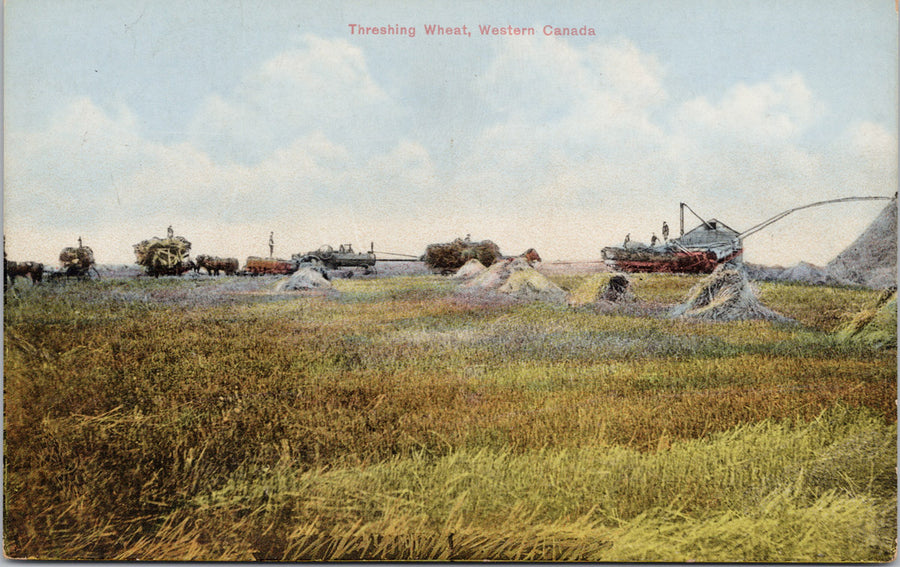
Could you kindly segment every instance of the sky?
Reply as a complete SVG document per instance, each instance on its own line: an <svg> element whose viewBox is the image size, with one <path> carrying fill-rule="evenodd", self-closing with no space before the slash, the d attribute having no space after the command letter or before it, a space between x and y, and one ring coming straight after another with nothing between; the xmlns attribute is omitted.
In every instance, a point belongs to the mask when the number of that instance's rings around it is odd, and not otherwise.
<svg viewBox="0 0 900 567"><path fill-rule="evenodd" d="M60 251L81 237L101 264L134 263L133 244L172 230L192 242L192 255L267 256L270 231L278 258L344 242L381 253L421 255L427 245L466 236L494 241L506 255L536 248L545 261L599 261L602 248L630 239L648 242L666 220L677 237L680 202L741 232L793 206L851 196L894 196L898 185L898 16L894 0L709 0L457 1L151 0L5 0L3 18L3 228L8 258L57 265ZM830 205L797 212L744 241L747 262L787 266L802 261L823 265L850 244L888 203L882 201ZM534 35L482 34L487 27L529 31ZM426 25L465 31L460 35L428 35ZM386 34L359 34L360 28L385 28ZM589 35L553 35L558 27ZM688 217L686 231L700 222Z"/></svg>

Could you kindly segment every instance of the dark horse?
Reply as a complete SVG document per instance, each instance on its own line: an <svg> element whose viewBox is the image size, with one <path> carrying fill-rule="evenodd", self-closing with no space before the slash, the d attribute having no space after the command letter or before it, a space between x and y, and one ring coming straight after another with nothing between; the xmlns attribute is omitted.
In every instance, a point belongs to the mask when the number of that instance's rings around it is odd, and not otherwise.
<svg viewBox="0 0 900 567"><path fill-rule="evenodd" d="M197 272L201 268L205 269L209 275L213 275L218 276L222 272L230 276L235 274L239 267L239 261L235 258L225 258L213 257L205 255L199 255L196 259Z"/></svg>
<svg viewBox="0 0 900 567"><path fill-rule="evenodd" d="M7 260L4 260L4 284L13 285L16 277L25 277L29 278L32 284L41 282L43 277L44 267L42 263L30 261L19 262Z"/></svg>

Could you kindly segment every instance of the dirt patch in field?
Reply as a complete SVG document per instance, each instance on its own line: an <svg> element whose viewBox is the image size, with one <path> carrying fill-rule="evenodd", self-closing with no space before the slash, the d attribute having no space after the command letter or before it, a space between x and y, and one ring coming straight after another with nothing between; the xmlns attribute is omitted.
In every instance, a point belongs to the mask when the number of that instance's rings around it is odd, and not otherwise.
<svg viewBox="0 0 900 567"><path fill-rule="evenodd" d="M757 297L744 270L730 265L722 265L709 276L691 290L685 302L676 307L670 312L670 316L716 321L727 321L757 319L786 322L790 320L762 304Z"/></svg>
<svg viewBox="0 0 900 567"><path fill-rule="evenodd" d="M545 261L541 263L541 272L546 275L569 275L592 274L608 273L612 272L609 266L600 261L584 261L580 262L574 261L557 261L547 262Z"/></svg>
<svg viewBox="0 0 900 567"><path fill-rule="evenodd" d="M567 304L569 294L535 269L522 257L500 260L462 284L461 290L457 295L462 298L474 300L485 300L506 298L515 301L540 301L557 304Z"/></svg>
<svg viewBox="0 0 900 567"><path fill-rule="evenodd" d="M106 264L95 265L99 278L133 278L145 275L145 271L141 266L134 264L131 265L121 264L116 265Z"/></svg>
<svg viewBox="0 0 900 567"><path fill-rule="evenodd" d="M381 278L399 276L430 275L433 273L422 261L411 260L409 261L376 261L375 270L372 274L366 275L360 275L361 278Z"/></svg>

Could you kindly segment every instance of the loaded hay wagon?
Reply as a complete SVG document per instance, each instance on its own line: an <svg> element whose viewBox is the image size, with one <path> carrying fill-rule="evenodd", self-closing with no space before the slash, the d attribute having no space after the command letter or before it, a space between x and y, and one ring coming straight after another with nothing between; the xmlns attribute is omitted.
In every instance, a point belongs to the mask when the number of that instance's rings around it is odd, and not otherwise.
<svg viewBox="0 0 900 567"><path fill-rule="evenodd" d="M62 271L66 278L70 277L83 278L89 277L89 273L92 268L96 274L95 261L93 250L89 247L82 244L81 238L78 238L78 247L67 247L62 250L59 256Z"/></svg>
<svg viewBox="0 0 900 567"><path fill-rule="evenodd" d="M137 263L145 268L147 274L157 277L161 275L180 275L190 270L192 265L188 258L191 247L191 243L181 236L174 236L170 228L168 237L164 239L155 237L133 245Z"/></svg>
<svg viewBox="0 0 900 567"><path fill-rule="evenodd" d="M468 236L464 239L458 238L449 243L429 244L426 248L424 259L425 264L434 272L444 274L453 273L469 261L476 258L484 267L489 267L495 262L503 258L499 248L495 243L489 240L473 242Z"/></svg>

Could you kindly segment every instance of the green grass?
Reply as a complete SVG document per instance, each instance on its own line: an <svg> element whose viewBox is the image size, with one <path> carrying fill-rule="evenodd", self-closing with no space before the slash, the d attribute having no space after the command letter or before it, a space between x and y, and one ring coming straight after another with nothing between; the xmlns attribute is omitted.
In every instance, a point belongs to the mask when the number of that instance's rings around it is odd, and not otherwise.
<svg viewBox="0 0 900 567"><path fill-rule="evenodd" d="M757 283L760 300L782 314L795 319L812 328L824 331L833 331L852 320L856 313L874 304L881 295L881 291L869 290L847 287L816 286L800 283Z"/></svg>
<svg viewBox="0 0 900 567"><path fill-rule="evenodd" d="M18 289L7 295L4 314L5 550L8 556L46 559L293 560L334 559L454 559L634 561L886 561L895 553L896 349L840 341L832 331L877 299L877 291L765 283L759 295L765 304L799 321L791 326L760 322L707 323L544 304L476 306L455 300L453 281L435 276L336 281L337 295L274 293L272 279L181 280L169 278L80 282ZM698 278L645 274L633 283L638 299L664 306L677 304ZM570 290L584 286L592 276L565 276Z"/></svg>

